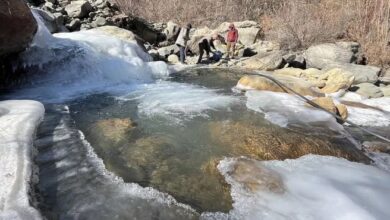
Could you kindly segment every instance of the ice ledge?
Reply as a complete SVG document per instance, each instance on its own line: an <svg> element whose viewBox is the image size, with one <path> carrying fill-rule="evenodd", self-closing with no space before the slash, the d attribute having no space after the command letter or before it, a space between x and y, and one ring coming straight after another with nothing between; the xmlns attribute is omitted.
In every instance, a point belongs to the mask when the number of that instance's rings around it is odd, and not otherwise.
<svg viewBox="0 0 390 220"><path fill-rule="evenodd" d="M33 138L38 125L44 117L44 106L40 103L35 101L19 100L12 100L8 101L0 101L0 219L9 219L32 220L41 219L40 213L30 205L29 194L32 165L32 148Z"/></svg>

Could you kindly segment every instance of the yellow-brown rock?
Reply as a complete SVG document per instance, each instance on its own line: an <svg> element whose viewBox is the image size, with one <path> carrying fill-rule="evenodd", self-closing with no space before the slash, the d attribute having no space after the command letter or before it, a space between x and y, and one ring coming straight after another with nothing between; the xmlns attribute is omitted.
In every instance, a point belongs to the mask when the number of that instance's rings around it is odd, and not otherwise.
<svg viewBox="0 0 390 220"><path fill-rule="evenodd" d="M261 191L267 191L275 193L285 193L285 188L282 179L279 174L274 171L267 168L261 165L260 162L245 158L239 158L234 164L232 170L229 171L229 175L237 182L243 185L247 191L251 193L255 193Z"/></svg>
<svg viewBox="0 0 390 220"><path fill-rule="evenodd" d="M131 120L127 118L123 119L118 118L114 118L112 119L100 120L92 127L97 130L98 134L100 134L107 140L117 143L124 139L126 136L126 134L135 128L136 124L131 121Z"/></svg>
<svg viewBox="0 0 390 220"><path fill-rule="evenodd" d="M254 159L263 160L275 160L294 159L309 154L325 155L345 158L354 161L359 161L368 162L369 160L366 156L353 145L337 144L332 143L328 138L322 138L319 136L316 137L291 131L290 130L271 127L259 127L249 124L245 124L237 122L232 122L227 121L223 122L212 122L209 127L212 140L217 144L227 147L233 156L247 156Z"/></svg>
<svg viewBox="0 0 390 220"><path fill-rule="evenodd" d="M332 69L327 72L322 76L321 77L322 80L326 80L326 86L320 90L324 93L334 93L339 91L340 90L346 90L354 83L355 77L352 73L343 70L338 68L334 68L336 69Z"/></svg>
<svg viewBox="0 0 390 220"><path fill-rule="evenodd" d="M288 91L284 89L271 80L261 76L251 75L249 76L245 76L240 79L237 85L237 89L248 90L252 89L257 90L263 90L277 92L283 92L287 93ZM310 96L319 97L323 96L312 84L301 79L295 77L278 75L272 75L275 79L281 82L295 91L302 95L306 95Z"/></svg>
<svg viewBox="0 0 390 220"><path fill-rule="evenodd" d="M346 120L348 117L349 116L347 106L343 104L337 104L336 106L338 113L337 113L342 119Z"/></svg>
<svg viewBox="0 0 390 220"><path fill-rule="evenodd" d="M328 97L320 97L312 100L315 103L325 109L331 112L336 114L337 112L337 108L332 98Z"/></svg>

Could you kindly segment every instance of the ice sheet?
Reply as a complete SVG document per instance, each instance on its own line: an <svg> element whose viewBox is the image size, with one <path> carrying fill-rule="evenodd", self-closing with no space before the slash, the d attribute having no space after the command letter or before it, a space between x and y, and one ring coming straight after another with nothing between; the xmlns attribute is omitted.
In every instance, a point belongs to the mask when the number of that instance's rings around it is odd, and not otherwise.
<svg viewBox="0 0 390 220"><path fill-rule="evenodd" d="M207 111L217 110L222 108L226 109L239 102L239 98L234 96L221 94L218 90L206 88L200 86L183 83L179 83L166 81L160 81L154 84L148 84L127 96L121 97L123 99L134 99L139 100L138 110L141 115L148 117L155 117L155 116L168 118L179 123L182 120L190 119L196 117L208 117Z"/></svg>
<svg viewBox="0 0 390 220"><path fill-rule="evenodd" d="M246 92L247 102L247 107L252 110L263 113L265 114L265 118L271 122L282 127L285 127L289 124L311 124L320 122L322 125L327 126L333 130L342 130L342 126L338 124L333 116L325 112L311 107L307 104L301 99L293 95L286 93L282 93L266 91L257 91L253 90Z"/></svg>
<svg viewBox="0 0 390 220"><path fill-rule="evenodd" d="M31 160L32 154L32 143L36 128L42 119L44 114L44 108L41 103L33 101L1 101L0 104L0 189L0 219L19 219L24 220L41 219L40 213L30 205L29 196L32 164Z"/></svg>

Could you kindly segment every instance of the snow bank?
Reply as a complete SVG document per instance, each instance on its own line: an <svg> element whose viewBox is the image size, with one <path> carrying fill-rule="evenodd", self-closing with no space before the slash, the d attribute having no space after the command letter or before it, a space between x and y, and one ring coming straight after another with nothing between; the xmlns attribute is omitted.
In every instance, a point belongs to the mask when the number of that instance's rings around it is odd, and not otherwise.
<svg viewBox="0 0 390 220"><path fill-rule="evenodd" d="M351 101L361 103L365 105L375 107L373 108L366 108L350 106L347 106L349 114L348 120L362 126L390 126L390 97L385 97L369 99L365 99L361 96L355 93L348 92L345 96L343 96L341 100L347 101Z"/></svg>
<svg viewBox="0 0 390 220"><path fill-rule="evenodd" d="M333 157L309 155L295 160L256 162L256 166L268 168L281 176L286 191L279 193L273 193L269 191L258 191L254 194L247 192L243 186L232 177L230 173L238 159L225 159L219 163L218 168L232 187L232 196L234 200L234 209L227 215L210 213L202 215L204 219L266 219L297 219L301 220L308 219L329 220L327 219L354 220L390 219L390 210L388 206L390 202L390 174L378 168Z"/></svg>
<svg viewBox="0 0 390 220"><path fill-rule="evenodd" d="M2 101L0 104L0 189L0 219L41 219L39 212L29 205L29 193L31 173L31 150L34 133L37 127L44 115L44 108L41 103L33 101Z"/></svg>

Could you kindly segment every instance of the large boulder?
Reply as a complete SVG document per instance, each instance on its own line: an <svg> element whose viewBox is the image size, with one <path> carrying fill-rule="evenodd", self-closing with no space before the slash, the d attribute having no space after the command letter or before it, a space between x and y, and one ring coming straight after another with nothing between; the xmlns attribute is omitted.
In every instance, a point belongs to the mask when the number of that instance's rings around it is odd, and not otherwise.
<svg viewBox="0 0 390 220"><path fill-rule="evenodd" d="M82 18L87 17L90 12L94 10L93 9L90 3L86 0L76 0L78 1L73 1L65 7L65 10L70 17L75 18Z"/></svg>
<svg viewBox="0 0 390 220"><path fill-rule="evenodd" d="M113 36L124 41L129 42L137 42L138 45L146 51L146 50L144 46L145 41L138 36L132 32L128 30L114 26L101 26L103 27L98 27L91 30L93 30L109 36Z"/></svg>
<svg viewBox="0 0 390 220"><path fill-rule="evenodd" d="M282 88L274 82L264 77L260 76L253 75L241 77L237 85L237 89L248 90L264 90L276 92L288 92ZM311 83L307 82L295 77L278 75L272 75L272 77L282 83L291 88L302 95L305 95L317 97L323 96Z"/></svg>
<svg viewBox="0 0 390 220"><path fill-rule="evenodd" d="M10 54L16 53L21 51L25 49L29 44L32 40L37 30L37 23L34 18L29 8L23 0L14 0L10 1L0 1L0 57Z"/></svg>
<svg viewBox="0 0 390 220"><path fill-rule="evenodd" d="M276 42L270 41L259 41L249 46L250 49L257 53L261 53L275 51L280 50L280 44Z"/></svg>
<svg viewBox="0 0 390 220"><path fill-rule="evenodd" d="M330 43L316 45L308 48L305 53L306 62L308 67L312 67L320 69L326 68L328 66L337 63L351 63L356 61L356 56L354 52L350 48Z"/></svg>
<svg viewBox="0 0 390 220"><path fill-rule="evenodd" d="M283 53L279 51L272 51L274 52L269 52L258 54L245 60L241 62L241 66L248 69L258 70L271 71L281 68L284 64Z"/></svg>
<svg viewBox="0 0 390 220"><path fill-rule="evenodd" d="M169 46L160 48L157 50L159 55L164 58L168 58L168 56L172 54L176 54L179 53L179 47L176 45L173 45Z"/></svg>
<svg viewBox="0 0 390 220"><path fill-rule="evenodd" d="M387 87L380 87L381 90L385 97L390 97L390 86L385 86Z"/></svg>
<svg viewBox="0 0 390 220"><path fill-rule="evenodd" d="M320 90L323 92L328 94L337 92L340 90L345 90L349 89L352 84L354 83L355 77L353 73L337 68L327 71L325 74L321 75L320 79L326 81L326 85Z"/></svg>
<svg viewBox="0 0 390 220"><path fill-rule="evenodd" d="M384 95L380 88L380 87L375 86L374 84L368 83L362 83L355 86L356 88L356 93L357 93L367 98L376 98L383 97Z"/></svg>
<svg viewBox="0 0 390 220"><path fill-rule="evenodd" d="M354 84L367 83L374 83L378 81L381 70L379 67L365 65L361 65L344 63L345 64L333 64L328 66L325 70L326 71L334 68L338 68L344 71L352 73L355 77Z"/></svg>
<svg viewBox="0 0 390 220"><path fill-rule="evenodd" d="M387 69L387 71L383 71L382 76L381 74L380 80L381 82L388 83L390 84L390 69Z"/></svg>
<svg viewBox="0 0 390 220"><path fill-rule="evenodd" d="M171 21L170 20L167 24L167 26L163 31L166 37L166 40L169 41L174 42L175 40L175 38L178 34L180 30L180 26L177 24Z"/></svg>
<svg viewBox="0 0 390 220"><path fill-rule="evenodd" d="M242 44L246 46L250 46L260 39L261 33L261 29L258 23L253 21L244 21L240 22L234 22L235 26L237 29L239 33L239 42ZM227 33L230 23L226 22L224 22L214 31L220 34L224 35Z"/></svg>

